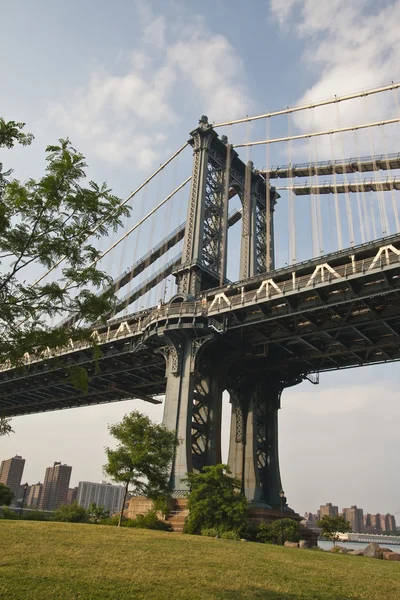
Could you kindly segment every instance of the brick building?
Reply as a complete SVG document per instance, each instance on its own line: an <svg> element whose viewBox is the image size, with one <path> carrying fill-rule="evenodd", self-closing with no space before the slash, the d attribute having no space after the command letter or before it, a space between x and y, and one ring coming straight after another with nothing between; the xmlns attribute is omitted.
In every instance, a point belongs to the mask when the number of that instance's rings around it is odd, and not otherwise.
<svg viewBox="0 0 400 600"><path fill-rule="evenodd" d="M339 512L338 507L333 505L331 504L333 503L328 503L324 505L321 505L319 510L318 512L319 518L321 518L325 516L329 516L331 517L338 516Z"/></svg>
<svg viewBox="0 0 400 600"><path fill-rule="evenodd" d="M43 483L37 482L39 483L29 486L26 498L26 506L33 508L38 508L41 499L43 487Z"/></svg>
<svg viewBox="0 0 400 600"><path fill-rule="evenodd" d="M344 517L350 524L353 532L358 533L362 533L364 530L364 526L363 509L359 508L355 505L348 508L344 508L342 512Z"/></svg>
<svg viewBox="0 0 400 600"><path fill-rule="evenodd" d="M67 504L67 497L68 493L72 467L67 465L62 465L61 462L55 462L53 466L46 469L45 477L39 507L42 510L54 510L63 504Z"/></svg>
<svg viewBox="0 0 400 600"><path fill-rule="evenodd" d="M15 457L2 461L0 467L0 482L9 487L13 491L14 496L12 504L16 505L19 498L19 494L22 476L25 464L25 459L17 455Z"/></svg>

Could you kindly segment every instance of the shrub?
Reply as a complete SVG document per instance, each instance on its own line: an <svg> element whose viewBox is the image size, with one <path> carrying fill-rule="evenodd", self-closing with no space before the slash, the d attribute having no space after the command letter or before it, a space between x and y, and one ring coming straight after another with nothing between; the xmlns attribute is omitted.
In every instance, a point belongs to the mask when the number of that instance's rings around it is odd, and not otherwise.
<svg viewBox="0 0 400 600"><path fill-rule="evenodd" d="M19 518L19 514L6 506L2 506L0 510L0 517L4 519L15 520Z"/></svg>
<svg viewBox="0 0 400 600"><path fill-rule="evenodd" d="M235 540L239 540L240 538L238 532L232 531L228 531L221 533L221 539Z"/></svg>
<svg viewBox="0 0 400 600"><path fill-rule="evenodd" d="M37 510L33 510L28 512L23 512L22 518L25 520L42 521L46 521L50 520L50 519L49 515L42 511Z"/></svg>
<svg viewBox="0 0 400 600"><path fill-rule="evenodd" d="M283 530L283 541L298 542L301 538L299 522L289 518L285 518L276 520L270 523L261 523L258 529L257 537L257 541L264 543L270 543L278 545L282 543L282 528Z"/></svg>
<svg viewBox="0 0 400 600"><path fill-rule="evenodd" d="M62 522L71 522L82 523L87 522L88 518L87 511L75 501L68 505L61 505L54 513L54 520Z"/></svg>
<svg viewBox="0 0 400 600"><path fill-rule="evenodd" d="M124 527L139 528L155 530L167 531L171 531L172 529L170 525L164 521L160 520L157 516L156 511L150 509L146 514L138 515L135 519L123 518L121 525ZM102 525L106 525L117 526L119 519L119 515L115 515L106 519L105 519L100 522Z"/></svg>
<svg viewBox="0 0 400 600"><path fill-rule="evenodd" d="M239 537L253 542L258 541L257 536L259 532L259 527L253 524L249 523L239 531Z"/></svg>
<svg viewBox="0 0 400 600"><path fill-rule="evenodd" d="M199 473L188 473L187 480L190 490L188 497L188 503L189 515L185 524L184 533L199 534L204 529L216 528L221 533L225 531L239 531L246 526L248 519L248 503L245 497L240 491L240 482L232 477L228 465L219 464L212 466L207 466Z"/></svg>
<svg viewBox="0 0 400 600"><path fill-rule="evenodd" d="M160 520L154 510L149 510L146 514L142 515L138 515L134 520L131 520L131 524L129 526L140 528L155 530L170 531L172 529L170 525L164 521Z"/></svg>
<svg viewBox="0 0 400 600"><path fill-rule="evenodd" d="M257 541L263 543L273 543L272 539L271 530L270 524L266 523L267 522L262 522L257 529L256 538Z"/></svg>
<svg viewBox="0 0 400 600"><path fill-rule="evenodd" d="M202 529L201 534L202 536L211 537L219 537L219 533L217 529L215 528L204 528L206 529Z"/></svg>
<svg viewBox="0 0 400 600"><path fill-rule="evenodd" d="M117 526L119 521L119 516L118 514L107 518L102 519L100 522L101 525L113 526ZM123 518L121 525L124 526L127 521L131 520L124 517Z"/></svg>

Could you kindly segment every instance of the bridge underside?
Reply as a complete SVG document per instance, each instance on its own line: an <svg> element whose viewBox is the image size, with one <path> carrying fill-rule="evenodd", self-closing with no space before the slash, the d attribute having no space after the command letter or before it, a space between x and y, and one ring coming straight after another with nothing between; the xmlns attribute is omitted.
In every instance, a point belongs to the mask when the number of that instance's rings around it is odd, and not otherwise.
<svg viewBox="0 0 400 600"><path fill-rule="evenodd" d="M389 238L391 252L379 250L384 242L380 241L354 249L353 259L344 251L207 292L206 301L188 302L166 305L110 322L110 327L97 330L96 337L103 354L95 359L91 347L78 346L64 351L57 356L30 360L24 367L11 369L4 366L0 372L0 415L11 416L138 398L153 402L166 391L166 368L165 349L170 343L169 334L175 339L212 340L212 344L218 343L219 359L229 356L229 364L253 373L261 369L265 375L286 379L313 373L395 361L400 359L400 236ZM78 390L71 384L71 368L85 366L89 375L88 394ZM229 380L221 383L228 390Z"/></svg>

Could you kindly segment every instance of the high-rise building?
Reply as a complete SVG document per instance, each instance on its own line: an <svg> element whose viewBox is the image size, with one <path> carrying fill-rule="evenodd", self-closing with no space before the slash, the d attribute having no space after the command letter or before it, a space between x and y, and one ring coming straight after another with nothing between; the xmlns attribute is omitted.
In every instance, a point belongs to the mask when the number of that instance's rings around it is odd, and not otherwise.
<svg viewBox="0 0 400 600"><path fill-rule="evenodd" d="M396 523L395 518L393 515L387 514L385 515L379 515L380 519L380 527L382 532L389 532L396 531Z"/></svg>
<svg viewBox="0 0 400 600"><path fill-rule="evenodd" d="M102 506L110 511L111 514L118 512L121 508L124 493L124 489L122 486L114 485L105 482L97 483L84 481L86 482L79 482L77 500L79 505L83 506L87 510L91 502L95 502L97 506Z"/></svg>
<svg viewBox="0 0 400 600"><path fill-rule="evenodd" d="M381 532L381 515L379 513L371 515L371 526L376 534Z"/></svg>
<svg viewBox="0 0 400 600"><path fill-rule="evenodd" d="M39 482L38 483L30 486L27 493L26 500L26 506L30 507L31 508L38 508L40 501L42 493L43 488L43 484Z"/></svg>
<svg viewBox="0 0 400 600"><path fill-rule="evenodd" d="M71 475L72 467L67 465L62 465L61 462L55 462L53 466L46 469L45 477L39 507L42 510L54 510L67 502L67 497Z"/></svg>
<svg viewBox="0 0 400 600"><path fill-rule="evenodd" d="M329 516L331 517L338 516L339 512L337 506L333 506L332 503L328 503L320 506L319 514L319 518L321 518L321 519L325 516Z"/></svg>
<svg viewBox="0 0 400 600"><path fill-rule="evenodd" d="M358 533L362 533L364 529L363 509L358 508L355 505L350 508L343 508L343 516L350 524L353 532Z"/></svg>
<svg viewBox="0 0 400 600"><path fill-rule="evenodd" d="M77 496L78 488L76 487L72 488L69 488L67 494L67 499L66 503L69 504L77 500Z"/></svg>
<svg viewBox="0 0 400 600"><path fill-rule="evenodd" d="M19 495L19 491L23 472L25 463L25 459L20 456L16 455L15 457L2 461L0 468L0 482L9 487L12 491L14 495L12 503L16 505Z"/></svg>
<svg viewBox="0 0 400 600"><path fill-rule="evenodd" d="M388 527L389 525L388 531L392 532L396 532L396 521L394 516L389 514L387 515L388 521Z"/></svg>

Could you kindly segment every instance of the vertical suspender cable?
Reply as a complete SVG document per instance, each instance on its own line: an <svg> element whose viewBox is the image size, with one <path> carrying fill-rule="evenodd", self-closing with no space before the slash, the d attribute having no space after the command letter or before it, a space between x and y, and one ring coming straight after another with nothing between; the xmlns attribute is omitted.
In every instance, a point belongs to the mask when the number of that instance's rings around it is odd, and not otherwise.
<svg viewBox="0 0 400 600"><path fill-rule="evenodd" d="M270 185L269 170L271 166L270 159L270 146L268 143L266 146L266 192L266 273L270 272L273 267L272 262L272 239L271 216L272 213L271 208ZM268 117L266 120L266 129L267 139L271 138L270 137L270 121Z"/></svg>
<svg viewBox="0 0 400 600"><path fill-rule="evenodd" d="M366 241L371 241L371 235L370 222L368 208L367 200L365 191L361 191L361 200L362 210L364 217L364 229L365 233ZM355 138L357 151L358 173L358 179L360 183L362 182L361 157L360 149L359 144L359 137L357 131L355 131Z"/></svg>
<svg viewBox="0 0 400 600"><path fill-rule="evenodd" d="M395 224L394 222L395 231L392 233L396 233L400 231L400 224L398 210L396 200L394 187L391 185L391 199L394 218ZM385 158L386 165L388 177L390 173L390 166L388 154L386 130L382 127L381 129L381 133ZM388 235L392 232L389 224Z"/></svg>
<svg viewBox="0 0 400 600"><path fill-rule="evenodd" d="M360 191L360 189L357 189L357 204L359 223L360 226L361 240L363 244L367 241L366 237L366 233L362 207L362 199L363 191ZM357 147L357 159L358 169L355 174L356 183L361 183L361 178L360 174L361 170L361 165L359 149L357 130L352 133L354 134L356 149Z"/></svg>
<svg viewBox="0 0 400 600"><path fill-rule="evenodd" d="M343 165L343 177L345 188L346 206L348 222L349 236L349 242L352 248L355 244L355 240L353 218L348 188L347 185L347 179L345 169ZM340 112L339 105L340 104L336 103L336 109L338 128L341 128L340 119ZM345 160L345 153L342 135L339 133L342 153L343 164Z"/></svg>
<svg viewBox="0 0 400 600"><path fill-rule="evenodd" d="M338 250L343 249L343 243L342 228L340 214L340 210L338 194L337 189L337 175L335 167L333 170L334 192L335 215L336 219L336 225L338 245ZM336 156L335 155L333 143L333 137L329 136L332 157Z"/></svg>
<svg viewBox="0 0 400 600"><path fill-rule="evenodd" d="M384 200L383 186L378 184L377 188L378 200L378 204L381 224L382 234L384 236L386 236L388 231L388 222L385 203ZM373 137L370 129L368 132L370 144L373 167L374 179L378 171L375 154ZM369 113L368 105L365 97L364 100L365 113Z"/></svg>
<svg viewBox="0 0 400 600"><path fill-rule="evenodd" d="M226 275L227 270L228 244L228 225L229 203L230 177L230 172L231 154L232 146L227 143L226 152L226 162L224 176L224 188L222 192L223 195L221 221L221 248L220 252L221 258L219 267L220 271L220 277L219 281L221 286L223 285Z"/></svg>
<svg viewBox="0 0 400 600"><path fill-rule="evenodd" d="M289 199L288 203L289 229L289 257L288 264L294 264L296 261L296 243L295 220L295 204L294 206L295 197L294 193L291 189L293 185L293 176L292 153L292 143L290 139L287 146L288 152L289 178L288 185L289 189L288 191ZM288 137L291 137L292 133L292 116L289 112L287 116L288 126Z"/></svg>

